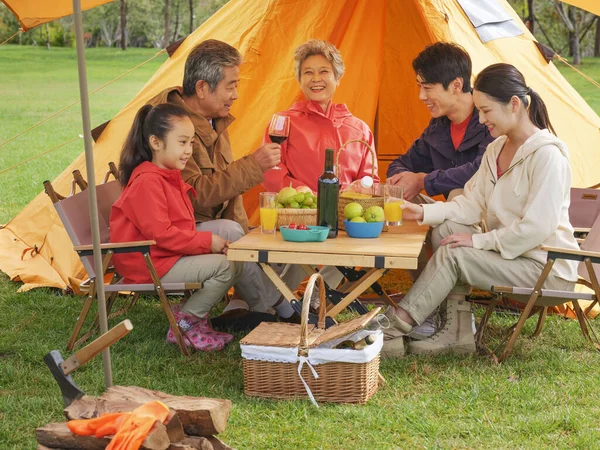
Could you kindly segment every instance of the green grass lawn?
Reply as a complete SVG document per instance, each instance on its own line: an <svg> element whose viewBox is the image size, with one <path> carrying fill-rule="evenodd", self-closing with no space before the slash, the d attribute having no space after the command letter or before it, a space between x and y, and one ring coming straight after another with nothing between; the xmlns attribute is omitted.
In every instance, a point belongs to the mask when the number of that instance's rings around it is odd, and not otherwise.
<svg viewBox="0 0 600 450"><path fill-rule="evenodd" d="M521 338L510 360L498 367L483 355L469 356L408 357L402 360L382 362L381 372L388 382L366 406L324 405L317 410L307 401L280 402L245 398L238 341L219 354L194 354L189 361L181 357L176 347L163 343L168 326L157 302L143 298L129 316L136 330L112 348L114 384L135 385L176 394L229 398L233 401L232 415L222 440L239 449L282 449L525 448L597 448L600 437L600 391L598 387L600 357L581 336L576 321L551 316L540 339ZM18 286L0 273L0 450L35 449L34 429L49 422L62 420L62 401L57 386L41 359L49 350L60 349L67 356L64 347L83 300L51 290L40 289L23 294L16 293ZM0 47L0 143L79 97L74 50L5 47ZM41 190L41 180L54 178L84 147L80 141L0 176L0 224L9 220ZM81 129L78 106L0 149L0 170L78 135ZM109 119L131 99L166 57L162 56L91 98L93 126ZM90 91L155 54L152 50L91 49L87 52ZM97 358L73 374L76 381L87 393L98 395L103 391L102 360ZM600 92L567 68L560 68L596 111L600 112ZM586 60L581 69L600 80L600 61ZM503 315L492 321L493 336L514 318ZM393 277L387 277L387 286L399 282ZM534 324L530 323L525 331L531 332Z"/></svg>

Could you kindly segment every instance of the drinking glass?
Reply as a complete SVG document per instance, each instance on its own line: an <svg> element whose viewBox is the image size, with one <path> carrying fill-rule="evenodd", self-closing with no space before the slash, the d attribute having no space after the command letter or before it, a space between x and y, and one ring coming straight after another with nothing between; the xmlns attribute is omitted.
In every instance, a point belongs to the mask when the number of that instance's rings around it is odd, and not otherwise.
<svg viewBox="0 0 600 450"><path fill-rule="evenodd" d="M384 187L384 209L386 224L389 226L398 226L402 225L402 210L401 206L403 201L403 187L387 184Z"/></svg>
<svg viewBox="0 0 600 450"><path fill-rule="evenodd" d="M259 195L261 233L272 234L276 233L277 217L277 193L271 192L261 192Z"/></svg>
<svg viewBox="0 0 600 450"><path fill-rule="evenodd" d="M282 115L278 114L274 114L271 120L268 133L271 141L278 144L282 144L288 137L290 128L290 120L289 116ZM276 166L271 170L281 170L280 166Z"/></svg>

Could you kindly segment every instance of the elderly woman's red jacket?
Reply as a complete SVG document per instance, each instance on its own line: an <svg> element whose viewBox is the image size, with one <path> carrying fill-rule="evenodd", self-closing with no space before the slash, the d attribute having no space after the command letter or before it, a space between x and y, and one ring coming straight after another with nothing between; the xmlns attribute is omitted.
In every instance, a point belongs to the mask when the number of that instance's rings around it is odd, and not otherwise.
<svg viewBox="0 0 600 450"><path fill-rule="evenodd" d="M135 169L121 195L112 207L110 219L110 234L111 242L122 242L148 240L157 241L150 249L151 257L159 277L164 276L182 256L204 254L210 253L212 234L208 232L196 232L193 208L188 193L194 189L184 182L179 170L162 169L150 162L144 162ZM126 282L145 283L152 281L148 270L140 253L122 253L113 255L114 266L118 273L126 278Z"/></svg>
<svg viewBox="0 0 600 450"><path fill-rule="evenodd" d="M374 148L374 137L368 125L364 122L351 114L345 104L330 103L324 112L317 102L305 100L294 104L289 110L279 113L291 117L290 133L288 138L282 145L282 160L280 166L281 170L271 170L265 173L263 185L268 191L278 191L291 183L293 187L306 185L316 192L318 179L323 172L326 148L334 149L336 157L339 149L345 142L355 139L363 140ZM369 150L364 144L354 143L346 146L340 155L338 176L342 188L366 175L371 176L374 172L374 181L379 181L377 166L377 159L374 162ZM265 143L270 141L267 128L264 139Z"/></svg>

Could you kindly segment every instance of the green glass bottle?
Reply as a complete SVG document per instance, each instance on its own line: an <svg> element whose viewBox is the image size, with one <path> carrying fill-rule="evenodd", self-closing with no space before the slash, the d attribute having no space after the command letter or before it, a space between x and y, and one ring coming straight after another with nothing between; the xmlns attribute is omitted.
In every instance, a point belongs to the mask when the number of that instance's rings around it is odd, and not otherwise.
<svg viewBox="0 0 600 450"><path fill-rule="evenodd" d="M326 226L330 228L327 238L333 238L337 237L338 231L338 211L339 181L333 169L334 150L328 147L325 152L325 166L323 174L318 178L318 193L317 197L318 201L317 210L317 224L320 226Z"/></svg>

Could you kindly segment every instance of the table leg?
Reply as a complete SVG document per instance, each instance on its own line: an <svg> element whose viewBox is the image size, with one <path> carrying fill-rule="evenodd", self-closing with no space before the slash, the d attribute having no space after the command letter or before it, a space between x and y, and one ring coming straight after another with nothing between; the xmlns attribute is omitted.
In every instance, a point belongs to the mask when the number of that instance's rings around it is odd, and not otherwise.
<svg viewBox="0 0 600 450"><path fill-rule="evenodd" d="M327 316L334 317L342 311L363 292L386 273L388 269L371 269L352 286L352 290L336 305L327 312Z"/></svg>

